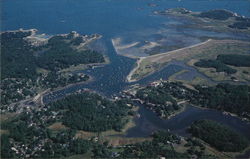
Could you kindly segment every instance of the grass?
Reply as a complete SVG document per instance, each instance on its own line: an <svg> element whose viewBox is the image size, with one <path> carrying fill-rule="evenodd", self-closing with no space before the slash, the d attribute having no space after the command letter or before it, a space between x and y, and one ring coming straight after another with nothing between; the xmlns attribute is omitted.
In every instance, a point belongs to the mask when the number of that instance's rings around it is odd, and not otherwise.
<svg viewBox="0 0 250 159"><path fill-rule="evenodd" d="M7 122L13 119L17 114L15 113L3 113L5 114L0 114L0 125L4 123L2 122ZM0 129L0 135L4 134L8 134L10 132L8 130Z"/></svg>
<svg viewBox="0 0 250 159"><path fill-rule="evenodd" d="M182 70L178 72L177 72L169 77L168 80L171 81L176 81L176 78L177 76L187 72L188 72L190 71L183 69L185 70Z"/></svg>
<svg viewBox="0 0 250 159"><path fill-rule="evenodd" d="M135 126L134 118L133 116L129 116L128 119L129 121L120 132L114 130L110 130L98 133L99 132L92 132L82 131L82 130L77 132L76 137L79 138L86 139L90 139L94 137L98 137L98 142L102 143L106 141L108 141L110 145L115 146L119 146L128 144L132 144L145 141L147 140L151 140L151 138L133 138L125 137L127 130ZM133 111L137 112L139 107L133 107Z"/></svg>
<svg viewBox="0 0 250 159"><path fill-rule="evenodd" d="M9 134L9 131L8 130L4 130L0 129L0 135L5 134Z"/></svg>
<svg viewBox="0 0 250 159"><path fill-rule="evenodd" d="M16 113L6 113L2 114L1 112L0 117L0 125L3 121L4 122L8 120L12 120L11 119L16 116Z"/></svg>
<svg viewBox="0 0 250 159"><path fill-rule="evenodd" d="M50 72L48 70L41 68L37 68L36 71L38 73L44 74L48 74Z"/></svg>
<svg viewBox="0 0 250 159"><path fill-rule="evenodd" d="M223 153L229 156L232 156L232 158L236 158L236 156L241 155L247 152L248 151L250 151L250 147L249 145L246 149L241 152L229 152Z"/></svg>
<svg viewBox="0 0 250 159"><path fill-rule="evenodd" d="M220 159L231 159L236 158L237 155L239 155L243 154L249 150L250 150L250 146L249 146L244 150L241 152L223 152L219 151L216 149L212 147L208 144L202 140L198 138L194 137L194 139L198 140L204 145L206 149L205 150L205 154L208 155L214 155L218 157Z"/></svg>
<svg viewBox="0 0 250 159"><path fill-rule="evenodd" d="M147 60L143 60L139 63L138 63L136 67L137 67L137 71L136 69L135 71L132 75L131 77L132 81L134 79L140 78L140 76L145 76L150 72L154 72L156 68L154 67L155 65L155 63L149 63L151 62ZM145 66L146 67L141 67L141 66Z"/></svg>
<svg viewBox="0 0 250 159"><path fill-rule="evenodd" d="M115 147L117 146L121 146L125 145L138 143L146 141L150 141L153 139L149 137L145 138L141 138L129 137L107 137L106 139L109 143L111 145Z"/></svg>
<svg viewBox="0 0 250 159"><path fill-rule="evenodd" d="M173 146L176 152L183 153L185 153L187 151L188 147L183 146L188 142L184 140L183 141L182 139L180 144L174 144Z"/></svg>
<svg viewBox="0 0 250 159"><path fill-rule="evenodd" d="M132 116L128 116L127 118L129 121L124 127L121 131L110 130L98 133L99 132L91 132L80 130L78 130L75 136L77 138L85 139L88 140L94 137L98 137L98 141L101 142L108 141L112 143L113 145L117 145L118 143L122 144L133 143L143 141L146 139L144 138L129 138L125 137L127 130L135 126L134 117ZM58 131L68 129L65 125L62 124L62 122L56 122L54 123L48 127L51 130L55 132ZM140 107L134 107L131 109L135 112L137 112L139 108Z"/></svg>
<svg viewBox="0 0 250 159"><path fill-rule="evenodd" d="M189 65L193 67L196 67L197 70L202 73L209 77L215 81L232 81L232 78L236 79L236 80L244 82L248 81L249 83L250 79L250 74L249 70L250 68L248 67L241 67L229 66L232 68L236 70L237 70L237 72L233 74L228 74L224 72L216 72L216 69L212 68L203 68L195 66L194 63L199 60L198 59L194 59L190 61L189 60L188 65ZM245 72L249 72L249 73L243 73Z"/></svg>
<svg viewBox="0 0 250 159"><path fill-rule="evenodd" d="M247 148L242 152L221 152L215 149L209 145L205 142L197 138L193 138L197 140L198 140L204 145L206 149L205 150L205 155L214 155L218 157L220 159L225 159L225 158L229 159L234 158L238 155L243 154L247 151L250 150L250 146ZM176 151L180 153L185 153L189 147L185 147L184 145L188 142L186 140L182 140L180 144L174 144L173 146Z"/></svg>
<svg viewBox="0 0 250 159"><path fill-rule="evenodd" d="M240 152L221 152L210 146L206 143L202 141L206 148L205 153L206 154L216 155L219 159L226 159L224 158L231 159L236 158L236 156L243 154L247 151L250 150L250 147L247 147L244 151Z"/></svg>
<svg viewBox="0 0 250 159"><path fill-rule="evenodd" d="M59 71L62 73L69 73L80 70L84 70L88 68L89 67L85 64L80 64L75 66L73 65L68 68L66 68Z"/></svg>
<svg viewBox="0 0 250 159"><path fill-rule="evenodd" d="M135 124L133 118L134 117L128 117L129 119L129 121L124 127L121 131L110 130L98 133L99 132L89 132L81 130L78 131L76 135L77 138L88 139L90 139L94 137L98 137L103 140L105 140L110 137L119 135L124 136L126 134L127 130L135 126Z"/></svg>
<svg viewBox="0 0 250 159"><path fill-rule="evenodd" d="M250 68L244 68L236 67L238 73L228 76L224 74L220 74L216 73L209 68L201 68L194 66L194 62L195 62L201 59L214 59L220 54L248 54L250 47L250 42L241 41L237 40L208 40L208 41L189 47L184 48L160 54L149 56L142 59L137 68L132 76L132 80L138 80L143 78L151 74L156 71L160 70L163 67L168 63L174 60L179 61L184 61L188 65L197 68L200 72L205 74L209 77L214 80L231 80L231 76L234 76L241 81L250 81L250 74L242 74L243 70L248 71L246 70ZM194 82L197 83L197 78Z"/></svg>
<svg viewBox="0 0 250 159"><path fill-rule="evenodd" d="M208 79L200 78L202 77L197 77L197 76L192 79L192 80L176 79L177 76L190 71L186 70L183 70L181 71L176 73L172 75L168 78L169 81L176 82L176 81L181 82L188 88L195 90L196 89L192 86L197 85L210 85L207 80Z"/></svg>
<svg viewBox="0 0 250 159"><path fill-rule="evenodd" d="M91 151L88 152L84 154L76 155L75 155L67 157L63 157L60 159L88 159L92 158L93 155Z"/></svg>
<svg viewBox="0 0 250 159"><path fill-rule="evenodd" d="M62 122L56 122L54 123L48 127L50 129L54 131L58 131L68 129L65 125L62 124Z"/></svg>

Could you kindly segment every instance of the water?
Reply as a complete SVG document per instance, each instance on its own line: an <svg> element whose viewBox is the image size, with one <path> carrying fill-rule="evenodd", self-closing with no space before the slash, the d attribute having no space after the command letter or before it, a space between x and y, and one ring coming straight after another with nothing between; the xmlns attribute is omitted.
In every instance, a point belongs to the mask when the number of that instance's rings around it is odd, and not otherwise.
<svg viewBox="0 0 250 159"><path fill-rule="evenodd" d="M110 64L93 69L82 71L94 77L94 81L87 84L74 86L56 92L44 98L45 102L52 101L83 88L90 88L104 95L109 96L116 94L130 85L124 80L134 65L135 60L120 56L116 52L110 40L118 37L122 39L125 44L127 43L146 40L151 41L162 39L167 39L162 43L169 44L178 42L182 46L188 46L200 42L200 37L207 36L221 38L250 39L243 35L218 33L200 30L195 30L176 28L171 28L171 24L182 24L186 21L177 21L176 19L164 16L155 16L151 12L168 8L183 7L195 11L201 11L218 8L227 9L245 16L250 16L250 4L249 0L239 0L235 1L231 0L208 0L210 1L186 0L179 1L175 0L153 0L149 1L143 0L48 0L1 0L2 14L2 23L1 30L15 30L21 28L27 29L34 28L38 29L40 33L45 33L50 35L67 33L73 30L83 34L90 34L97 33L103 35L102 40L98 42L110 60ZM162 120L157 117L151 112L143 107L140 107L141 118L136 119L137 126L128 131L128 136L145 136L159 129L170 129L175 132L185 135L184 129L194 120L206 118L219 121L239 131L249 137L249 125L233 117L223 115L219 112L212 110L206 110L190 107L184 112L169 120ZM144 84L161 78L166 79L173 74L183 69L183 65L171 64L161 70L139 81L138 84ZM158 7L150 7L147 3L156 3ZM178 39L184 39L180 43Z"/></svg>
<svg viewBox="0 0 250 159"><path fill-rule="evenodd" d="M206 109L203 109L191 106L187 106L186 110L183 112L175 116L168 120L164 120L159 118L156 114L151 111L147 109L143 106L138 104L140 108L138 112L140 115L140 117L135 119L135 124L136 122L137 126L128 130L127 135L129 137L138 137L151 135L153 131L160 130L165 130L169 129L171 132L176 133L183 136L187 136L189 135L186 130L192 123L193 122L197 120L206 119L213 120L226 125L250 139L250 123L245 121L244 122L239 119L239 118L226 115L219 111Z"/></svg>
<svg viewBox="0 0 250 159"><path fill-rule="evenodd" d="M195 11L201 11L218 8L222 8L230 10L246 16L250 16L250 4L249 0L209 0L205 1L191 0L184 0L180 1L172 0L159 0L155 1L137 0L75 0L73 1L67 0L1 0L2 8L2 30L13 30L21 28L29 29L30 28L37 28L40 32L44 32L48 34L53 34L66 33L74 30L85 34L99 33L105 36L111 37L119 34L125 32L144 30L152 28L157 29L156 27L166 22L168 18L166 18L159 16L152 16L152 11L157 10L161 10L166 8L183 7ZM156 7L149 7L147 3L155 3L159 5Z"/></svg>

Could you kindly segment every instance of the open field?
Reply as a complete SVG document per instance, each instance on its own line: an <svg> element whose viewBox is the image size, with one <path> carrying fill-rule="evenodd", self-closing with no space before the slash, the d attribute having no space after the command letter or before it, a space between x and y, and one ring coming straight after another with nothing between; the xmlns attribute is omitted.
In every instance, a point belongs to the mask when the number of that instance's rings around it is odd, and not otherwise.
<svg viewBox="0 0 250 159"><path fill-rule="evenodd" d="M237 40L212 40L210 39L202 43L180 49L168 52L147 57L141 58L137 61L137 65L130 73L127 78L129 82L138 80L159 70L165 66L168 63L174 60L179 61L183 61L190 66L196 67L200 72L205 73L209 77L217 79L218 73L210 70L210 74L206 73L210 68L199 68L193 65L195 61L197 61L200 59L214 59L220 54L248 54L250 50L250 42L241 41ZM241 81L246 81L250 80L249 75L242 75L242 71L249 68L243 68L239 67L235 69L239 70L237 73L232 75L233 76ZM220 73L223 78L216 80L227 79L231 80L231 76L223 77L228 75Z"/></svg>
<svg viewBox="0 0 250 159"><path fill-rule="evenodd" d="M110 145L115 146L121 146L125 145L134 144L146 141L150 141L153 139L150 137L143 138L137 137L139 138L131 137L108 137L106 138Z"/></svg>
<svg viewBox="0 0 250 159"><path fill-rule="evenodd" d="M134 119L134 117L132 116L128 116L130 117L127 117L129 121L128 122L121 131L110 130L102 132L91 132L80 130L78 130L75 137L77 138L81 138L87 140L89 140L97 137L97 141L101 143L107 141L114 146L124 145L128 144L132 144L137 142L141 142L146 140L146 138L129 138L125 137L127 130L135 126ZM59 131L67 129L70 129L64 125L63 124L62 122L56 122L51 125L48 128L53 131ZM134 107L133 110L136 113L139 107ZM148 138L147 139L148 141Z"/></svg>
<svg viewBox="0 0 250 159"><path fill-rule="evenodd" d="M220 159L227 159L236 158L236 156L241 155L242 155L248 151L250 150L250 147L249 146L244 150L241 152L221 152L212 147L208 144L202 140L199 139L194 137L193 139L197 140L202 143L205 147L206 148L204 152L205 155L210 155L219 157L217 158ZM187 144L187 141L186 140L182 140L180 144L177 144L173 145L175 150L180 153L184 153L190 148L185 146L185 144Z"/></svg>
<svg viewBox="0 0 250 159"><path fill-rule="evenodd" d="M176 82L176 81L184 83L185 86L191 89L195 89L191 86L195 85L199 85L197 84L204 85L214 85L207 80L207 79L200 77L197 76L191 80L179 79L176 78L177 76L182 74L184 73L188 73L189 71L190 70L185 70L185 69L172 75L168 78L169 81Z"/></svg>
<svg viewBox="0 0 250 159"><path fill-rule="evenodd" d="M102 138L105 138L110 136L121 135L125 135L127 130L135 126L135 124L132 117L131 118L130 116L129 121L120 132L114 130L110 130L102 132L91 132L80 130L78 130L77 134L76 132L76 137L78 138L87 139L91 139L92 137L96 137L98 136ZM58 122L54 123L48 127L50 130L54 131L58 131L68 129L62 122Z"/></svg>
<svg viewBox="0 0 250 159"><path fill-rule="evenodd" d="M0 125L1 125L5 122L10 120L16 116L16 113L7 113L3 114L0 114ZM4 134L8 134L10 132L7 130L5 130L0 127L0 135Z"/></svg>
<svg viewBox="0 0 250 159"><path fill-rule="evenodd" d="M50 129L56 131L67 129L67 127L66 126L61 123L63 122L58 122L54 123L48 127Z"/></svg>
<svg viewBox="0 0 250 159"><path fill-rule="evenodd" d="M1 123L7 120L11 119L16 116L16 113L3 113L5 114L0 114L0 123Z"/></svg>
<svg viewBox="0 0 250 159"><path fill-rule="evenodd" d="M150 138L128 138L124 136L129 128L131 128L136 125L135 124L133 121L132 117L129 122L125 125L124 129L120 132L119 132L112 130L107 131L98 133L99 132L90 132L79 130L78 130L76 134L76 138L80 138L84 139L89 140L93 138L96 138L98 142L102 143L106 141L108 141L110 145L117 146L129 144L131 144L144 141L146 140L150 140ZM50 130L54 131L58 131L68 129L67 127L60 122L56 122L48 127Z"/></svg>
<svg viewBox="0 0 250 159"><path fill-rule="evenodd" d="M103 139L107 139L105 138L119 135L123 135L121 136L125 135L127 130L135 126L135 124L132 117L131 118L130 116L129 121L120 132L114 130L110 130L98 133L99 132L90 132L79 130L76 135L77 138L89 139L93 137L97 137L97 136Z"/></svg>
<svg viewBox="0 0 250 159"><path fill-rule="evenodd" d="M62 157L61 159L86 159L84 158L88 159L92 157L93 155L94 154L90 151L84 154L70 156L66 157Z"/></svg>

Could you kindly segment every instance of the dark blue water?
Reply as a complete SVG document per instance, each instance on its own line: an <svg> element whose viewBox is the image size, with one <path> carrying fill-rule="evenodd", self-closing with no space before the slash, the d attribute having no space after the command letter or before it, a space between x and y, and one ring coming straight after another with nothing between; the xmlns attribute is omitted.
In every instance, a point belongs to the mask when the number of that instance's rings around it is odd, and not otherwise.
<svg viewBox="0 0 250 159"><path fill-rule="evenodd" d="M173 18L162 16L156 16L151 13L155 10L160 10L168 8L183 7L195 11L202 11L212 9L227 9L245 16L250 16L250 0L183 0L179 1L175 0L1 0L2 18L2 23L1 30L15 30L21 28L27 29L34 28L38 29L40 33L45 33L51 35L63 33L67 33L73 30L83 34L90 34L97 33L103 35L101 42L104 47L105 53L110 58L110 64L97 68L83 71L94 77L94 81L88 84L75 86L62 90L56 92L44 98L45 102L59 98L83 88L89 88L108 96L118 93L129 85L125 80L126 76L134 66L135 60L117 55L111 42L111 38L120 37L130 42L136 40L150 40L156 38L169 37L167 42L171 42L171 38L175 38L189 37L193 41L183 44L183 46L199 42L199 37L206 36L243 38L239 35L232 35L196 30L178 29L169 27L169 24L173 24L184 23ZM183 134L186 127L194 120L206 118L219 121L239 131L247 136L250 129L247 123L233 117L223 115L219 112L210 110L209 111L191 107L184 112L169 120L164 121L155 116L154 114L141 106L139 112L142 117L136 120L137 126L128 131L128 136L143 136L148 135L154 131L160 129L170 129L175 132ZM183 69L180 65L176 65L172 64L167 66L160 71L137 82L143 84L162 78L166 79L171 75ZM147 3L156 3L158 7L149 7Z"/></svg>
<svg viewBox="0 0 250 159"><path fill-rule="evenodd" d="M183 7L195 11L201 11L218 8L221 8L230 10L246 16L250 16L250 4L249 0L184 0L180 1L174 0L157 0L153 1L147 0L72 0L1 0L2 8L2 30L12 30L22 28L28 29L31 28L36 28L42 32L50 34L66 33L73 30L83 33L91 34L94 33L99 33L105 36L113 36L120 33L155 27L163 22L165 18L159 17L151 16L152 11L157 10L161 10L166 8ZM149 7L147 3L155 3L159 5L156 7Z"/></svg>
<svg viewBox="0 0 250 159"><path fill-rule="evenodd" d="M228 115L223 115L222 112L213 110L206 109L202 109L195 107L191 106L187 106L186 110L183 112L175 116L168 120L165 120L161 119L155 114L151 111L145 108L144 106L140 105L140 108L138 112L140 115L140 117L135 119L137 126L128 130L127 135L129 137L135 137L148 136L152 134L152 132L159 130L167 130L167 129L174 133L176 133L183 136L188 136L187 128L196 120L207 119L216 121L230 127L239 133L240 133L250 139L250 123L245 121L241 121L239 118L230 116Z"/></svg>

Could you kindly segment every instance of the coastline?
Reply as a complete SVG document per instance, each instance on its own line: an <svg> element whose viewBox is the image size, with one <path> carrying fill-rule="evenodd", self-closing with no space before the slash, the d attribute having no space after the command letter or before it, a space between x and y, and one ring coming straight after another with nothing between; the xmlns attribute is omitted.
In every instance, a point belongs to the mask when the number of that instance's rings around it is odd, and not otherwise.
<svg viewBox="0 0 250 159"><path fill-rule="evenodd" d="M214 110L219 112L223 114L224 115L234 117L240 119L241 121L245 121L250 124L250 120L246 118L244 118L238 115L227 111L215 109L206 107L204 107L196 105L190 104L190 106L198 108L204 110L213 110L214 112Z"/></svg>
<svg viewBox="0 0 250 159"><path fill-rule="evenodd" d="M141 63L146 57L139 57L137 61L136 60L136 65L130 72L127 76L126 79L127 83L128 81L129 83L139 81L136 79L131 79L136 70L139 68Z"/></svg>
<svg viewBox="0 0 250 159"><path fill-rule="evenodd" d="M31 32L33 34L37 32L38 30L34 28L29 29L25 29L21 28L20 29L14 30L10 30L2 31L1 34L4 33L13 32L11 33L17 32L21 32L19 31L24 32Z"/></svg>
<svg viewBox="0 0 250 159"><path fill-rule="evenodd" d="M228 25L232 25L235 22L237 22L236 18L247 18L229 10L223 9L219 9L217 10L222 10L233 14L233 16L228 18L229 19L221 20L203 17L199 17L198 15L204 12L191 11L184 8L170 8L172 9L161 11L154 11L155 16L156 15L163 16L170 16L174 18L179 18L187 20L190 20L194 22L194 24L190 24L182 26L183 27L198 29L202 29L210 31L218 32L223 33L241 33L248 34L250 33L250 29L237 29L228 27ZM183 12L178 11L178 9L184 9L182 10L187 12L185 13L181 13Z"/></svg>
<svg viewBox="0 0 250 159"><path fill-rule="evenodd" d="M205 41L200 43L196 44L186 47L171 51L170 51L163 53L158 54L145 57L139 57L136 63L138 65L132 69L127 77L127 81L130 82L134 82L146 77L151 74L155 72L156 71L158 70L154 70L154 71L147 74L146 76L137 78L138 79L131 79L133 75L138 69L139 67L140 69L140 64L141 64L143 60L150 58L156 58L158 59L154 60L156 59L153 60L155 61L163 56L167 54L172 54L176 52L181 51L185 49L188 49L202 45L203 45L213 40L211 39L209 39Z"/></svg>
<svg viewBox="0 0 250 159"><path fill-rule="evenodd" d="M185 103L184 105L181 109L176 111L177 112L174 112L165 119L166 120L168 120L172 118L185 111L187 107L187 106Z"/></svg>
<svg viewBox="0 0 250 159"><path fill-rule="evenodd" d="M118 46L114 43L116 43L114 39L111 39L111 42L115 51L117 55L123 56L134 59L138 59L139 57L127 54L120 54L119 52L119 48L116 47Z"/></svg>

